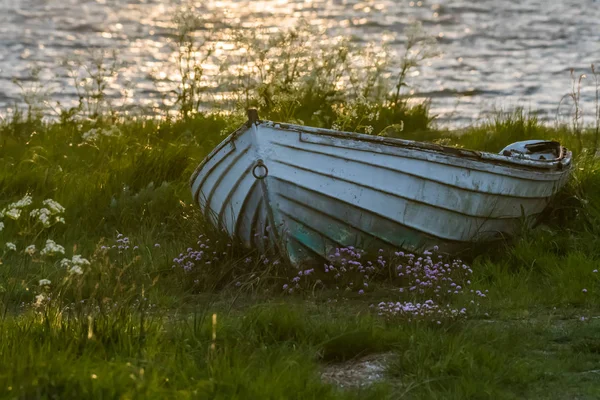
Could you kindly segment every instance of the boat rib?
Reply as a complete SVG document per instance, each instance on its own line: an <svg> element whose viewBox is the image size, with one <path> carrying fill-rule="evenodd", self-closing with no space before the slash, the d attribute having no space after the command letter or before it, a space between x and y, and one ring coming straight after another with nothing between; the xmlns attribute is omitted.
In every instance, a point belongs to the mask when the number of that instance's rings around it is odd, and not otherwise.
<svg viewBox="0 0 600 400"><path fill-rule="evenodd" d="M206 196L207 211L213 209L218 216L220 214L218 210L219 204L223 204L223 198L220 196L213 202L215 192L220 191L227 193L231 190L231 182L225 179L226 177L250 149L250 147L247 147L234 157L230 161L228 164L222 164L226 166L218 174L216 168L212 174L208 176L204 183L209 183L212 177L215 181L213 185L211 185ZM198 189L202 191L202 188ZM208 212L206 216L208 217Z"/></svg>
<svg viewBox="0 0 600 400"><path fill-rule="evenodd" d="M374 237L386 244L393 246L400 246L400 242L387 237L400 230L405 230L409 229L417 231L421 234L429 237L434 240L456 242L457 240L450 238L439 237L412 227L401 224L389 217L382 214L347 203L337 207L333 207L328 211L326 211L316 208L314 200L312 203L299 201L299 197L293 197L279 193L280 197L301 207L308 208L319 213L323 216L345 224L363 234ZM383 232L373 229L366 229L366 226L361 227L359 221L354 221L358 218L361 219L366 219L367 215L378 222L367 225L374 228L384 226ZM323 193L317 192L311 189L295 185L295 188L312 192L315 199L319 196L328 197L331 202L340 200L332 198ZM282 180L280 177L276 179Z"/></svg>
<svg viewBox="0 0 600 400"><path fill-rule="evenodd" d="M274 159L273 161L293 168L297 170L302 170L307 172L325 177L330 178L370 190L375 190L385 194L399 198L409 202L417 203L422 205L425 207L433 207L447 212L459 214L469 217L482 218L488 218L492 215L480 215L475 212L463 211L459 209L446 206L439 205L434 202L429 202L398 193L397 191L388 190L378 187L373 184L370 185L338 176L329 174L326 172L307 167L297 164L281 160ZM493 217L497 219L510 219L519 218L522 210L518 209L516 215L494 215ZM459 199L462 198L458 193L453 196ZM490 211L489 202L486 207L486 212ZM521 205L525 202L524 200Z"/></svg>
<svg viewBox="0 0 600 400"><path fill-rule="evenodd" d="M357 163L362 165L404 174L419 179L433 182L442 185L460 189L466 191L474 192L480 194L481 192L474 188L469 186L453 185L431 177L416 174L409 171L392 168L385 165L372 163L358 158L351 158L314 149L307 149L296 146L288 145L274 142L274 145L312 154L319 154L328 157L339 159L344 161ZM547 196L529 197L524 197L514 194L498 192L492 192L493 195L504 197L512 197L521 199L524 198L544 198ZM515 177L520 180L538 182L537 180Z"/></svg>

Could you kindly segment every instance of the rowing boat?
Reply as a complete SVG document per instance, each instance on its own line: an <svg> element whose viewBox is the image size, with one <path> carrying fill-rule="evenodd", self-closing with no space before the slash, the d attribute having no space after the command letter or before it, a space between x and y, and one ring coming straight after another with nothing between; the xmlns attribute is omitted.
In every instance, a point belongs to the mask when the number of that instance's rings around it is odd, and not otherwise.
<svg viewBox="0 0 600 400"><path fill-rule="evenodd" d="M190 179L192 194L205 216L213 224L246 245L264 251L274 248L296 265L324 258L337 248L353 246L362 249L396 248L417 251L437 246L443 251L455 251L477 242L487 242L513 235L523 223L532 223L544 210L553 196L566 184L571 168L571 152L556 142L536 140L513 143L497 154L468 150L428 143L259 120L256 110L248 110L248 121L225 139L202 161Z"/></svg>

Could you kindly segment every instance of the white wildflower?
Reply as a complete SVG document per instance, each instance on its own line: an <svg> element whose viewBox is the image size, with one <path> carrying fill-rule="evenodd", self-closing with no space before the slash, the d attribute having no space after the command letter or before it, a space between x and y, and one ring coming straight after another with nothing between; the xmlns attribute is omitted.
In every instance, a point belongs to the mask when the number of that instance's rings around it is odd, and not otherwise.
<svg viewBox="0 0 600 400"><path fill-rule="evenodd" d="M88 131L82 134L82 139L85 141L91 141L97 139L97 138L99 135L99 130L95 128L93 128Z"/></svg>
<svg viewBox="0 0 600 400"><path fill-rule="evenodd" d="M30 212L30 216L38 219L44 226L45 227L49 227L51 224L51 217L52 213L49 209L45 208L41 208L43 209L35 209Z"/></svg>
<svg viewBox="0 0 600 400"><path fill-rule="evenodd" d="M0 213L15 220L19 218L21 214L21 209L28 206L32 204L32 197L26 194L23 198L16 202L10 204L4 209Z"/></svg>
<svg viewBox="0 0 600 400"><path fill-rule="evenodd" d="M65 208L57 202L51 199L47 199L43 201L44 208L35 209L30 212L30 217L37 218L46 228L52 226L52 216L65 212ZM64 218L60 216L55 216L55 222L60 222L64 223Z"/></svg>
<svg viewBox="0 0 600 400"><path fill-rule="evenodd" d="M69 274L74 275L74 274L81 275L83 274L83 270L82 269L80 266L74 265L68 270Z"/></svg>
<svg viewBox="0 0 600 400"><path fill-rule="evenodd" d="M47 199L43 201L43 205L47 206L52 212L52 213L56 214L63 213L66 209L60 204L54 200L51 199Z"/></svg>
<svg viewBox="0 0 600 400"><path fill-rule="evenodd" d="M27 255L28 254L32 256L36 251L36 248L34 244L27 246L24 251Z"/></svg>
<svg viewBox="0 0 600 400"><path fill-rule="evenodd" d="M121 136L121 131L114 125L113 125L108 129L106 129L102 130L102 134L105 136L111 136L116 137Z"/></svg>
<svg viewBox="0 0 600 400"><path fill-rule="evenodd" d="M5 225L4 224L3 222L0 222L0 231L2 231L3 230Z"/></svg>
<svg viewBox="0 0 600 400"><path fill-rule="evenodd" d="M12 208L5 212L4 211L4 215L14 220L20 219L19 218L21 214L21 209L16 208Z"/></svg>
<svg viewBox="0 0 600 400"><path fill-rule="evenodd" d="M51 283L51 281L47 279L42 279L40 280L39 281L39 286L49 286Z"/></svg>
<svg viewBox="0 0 600 400"><path fill-rule="evenodd" d="M101 136L112 137L116 137L121 136L121 132L116 126L112 126L107 129L103 129L93 128L86 132L82 134L82 139L85 141L92 141L97 139Z"/></svg>
<svg viewBox="0 0 600 400"><path fill-rule="evenodd" d="M28 206L32 204L32 197L29 195L25 195L23 198L18 201L14 203L12 203L6 208L11 209L20 209Z"/></svg>
<svg viewBox="0 0 600 400"><path fill-rule="evenodd" d="M63 255L65 251L64 247L58 244L52 240L48 239L44 248L45 249L42 249L40 253L42 256L49 255L53 255L59 253Z"/></svg>
<svg viewBox="0 0 600 400"><path fill-rule="evenodd" d="M374 130L373 126L372 126L368 125L370 126L365 126L365 133L370 134L372 134Z"/></svg>
<svg viewBox="0 0 600 400"><path fill-rule="evenodd" d="M74 255L71 259L65 258L61 260L60 265L63 267L68 268L68 274L75 274L79 275L83 274L82 266L89 266L91 263L80 255Z"/></svg>
<svg viewBox="0 0 600 400"><path fill-rule="evenodd" d="M86 259L82 257L80 256L82 255L73 255L71 262L72 264L77 265L90 265L90 262Z"/></svg>
<svg viewBox="0 0 600 400"><path fill-rule="evenodd" d="M42 306L45 300L46 300L46 296L44 294L40 294L36 296L35 295L36 302L35 300L34 306L37 307Z"/></svg>
<svg viewBox="0 0 600 400"><path fill-rule="evenodd" d="M68 267L72 265L80 265L78 266L87 265L85 266L90 265L90 262L86 259L84 258L80 255L75 255L71 258L73 259L63 258L59 264L63 267Z"/></svg>
<svg viewBox="0 0 600 400"><path fill-rule="evenodd" d="M16 251L17 248L15 244L10 242L7 242L5 245L8 250Z"/></svg>

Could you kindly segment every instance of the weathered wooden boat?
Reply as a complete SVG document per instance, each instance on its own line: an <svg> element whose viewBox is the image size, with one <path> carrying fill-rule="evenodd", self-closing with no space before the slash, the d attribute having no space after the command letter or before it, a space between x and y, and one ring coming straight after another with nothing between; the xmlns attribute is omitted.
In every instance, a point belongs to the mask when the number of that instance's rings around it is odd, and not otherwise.
<svg viewBox="0 0 600 400"><path fill-rule="evenodd" d="M364 249L381 248L399 248L416 251L438 245L442 251L455 251L474 242L490 241L513 234L523 222L532 221L542 212L550 200L566 183L571 167L571 152L556 142L535 140L512 144L497 154L467 150L426 143L323 129L259 120L256 110L249 110L247 122L228 137L203 160L190 179L192 193L205 215L214 224L245 244L263 251L271 246L295 264L326 257L335 248L351 246Z"/></svg>

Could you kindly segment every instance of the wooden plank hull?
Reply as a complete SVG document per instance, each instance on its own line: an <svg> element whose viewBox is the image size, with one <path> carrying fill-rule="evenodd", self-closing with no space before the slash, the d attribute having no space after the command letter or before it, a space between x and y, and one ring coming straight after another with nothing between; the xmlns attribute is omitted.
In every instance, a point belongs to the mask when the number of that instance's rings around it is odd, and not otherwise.
<svg viewBox="0 0 600 400"><path fill-rule="evenodd" d="M295 264L326 257L335 247L354 246L360 248L391 247L415 250L436 245L451 251L479 241L490 241L512 234L524 222L541 213L551 199L565 184L571 167L571 154L566 151L554 160L539 160L456 149L421 143L262 121L246 124L221 143L200 165L189 181L193 195L207 218L247 246L263 250L274 245Z"/></svg>

